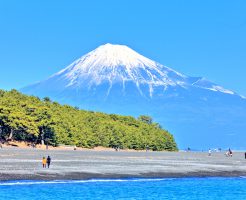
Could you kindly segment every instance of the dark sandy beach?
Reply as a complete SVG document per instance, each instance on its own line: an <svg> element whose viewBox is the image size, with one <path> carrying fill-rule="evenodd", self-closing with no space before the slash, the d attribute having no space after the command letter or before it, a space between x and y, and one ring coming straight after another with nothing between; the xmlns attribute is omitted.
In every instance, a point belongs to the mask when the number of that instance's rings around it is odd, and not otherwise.
<svg viewBox="0 0 246 200"><path fill-rule="evenodd" d="M74 150L70 149L64 150L48 150L7 147L0 149L0 180L61 180L101 178L154 178L177 177L219 177L217 176L229 177L246 176L246 162L243 152L234 152L232 157L225 157L224 152L214 153L210 156L205 152L142 152L112 151ZM50 155L52 159L51 168L42 169L42 157Z"/></svg>

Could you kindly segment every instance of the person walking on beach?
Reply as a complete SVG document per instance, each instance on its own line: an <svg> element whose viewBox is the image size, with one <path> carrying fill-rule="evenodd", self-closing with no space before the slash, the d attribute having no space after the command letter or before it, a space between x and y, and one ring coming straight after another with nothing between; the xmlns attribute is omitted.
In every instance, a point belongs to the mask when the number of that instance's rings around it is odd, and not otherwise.
<svg viewBox="0 0 246 200"><path fill-rule="evenodd" d="M225 155L228 157L232 157L232 152L230 148L229 149L226 153Z"/></svg>
<svg viewBox="0 0 246 200"><path fill-rule="evenodd" d="M211 149L209 149L208 154L208 156L211 156Z"/></svg>
<svg viewBox="0 0 246 200"><path fill-rule="evenodd" d="M228 153L229 151L229 156L233 157L232 156L232 152L230 148L229 147Z"/></svg>
<svg viewBox="0 0 246 200"><path fill-rule="evenodd" d="M46 168L47 159L44 157L43 156L42 162L43 168Z"/></svg>
<svg viewBox="0 0 246 200"><path fill-rule="evenodd" d="M51 157L49 155L47 158L47 163L48 169L51 163Z"/></svg>

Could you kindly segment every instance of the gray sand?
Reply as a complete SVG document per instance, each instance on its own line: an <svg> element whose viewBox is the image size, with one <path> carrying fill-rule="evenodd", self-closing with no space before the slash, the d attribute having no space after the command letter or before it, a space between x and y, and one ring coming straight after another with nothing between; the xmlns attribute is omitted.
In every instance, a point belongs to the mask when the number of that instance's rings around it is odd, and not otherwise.
<svg viewBox="0 0 246 200"><path fill-rule="evenodd" d="M107 178L154 177L158 178L167 177L193 177L216 176L246 176L246 161L242 152L233 153L233 157L226 157L223 152L219 153L214 153L209 157L207 153L198 152L127 152L121 151L117 152L111 151L76 150L50 150L11 148L6 147L0 150L0 180L34 179L45 180L72 179ZM42 169L42 157L49 155L52 157L51 169Z"/></svg>

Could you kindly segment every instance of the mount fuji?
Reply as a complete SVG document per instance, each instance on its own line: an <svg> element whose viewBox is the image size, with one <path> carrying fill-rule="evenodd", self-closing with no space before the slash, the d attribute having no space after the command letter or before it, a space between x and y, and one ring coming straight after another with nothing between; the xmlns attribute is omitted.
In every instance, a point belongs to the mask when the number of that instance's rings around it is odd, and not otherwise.
<svg viewBox="0 0 246 200"><path fill-rule="evenodd" d="M21 89L24 93L41 97L49 97L54 100L64 104L70 104L85 109L103 112L137 116L142 115L150 115L162 126L173 134L180 148L202 149L213 148L229 148L246 149L245 143L246 137L244 133L246 129L246 98L232 91L201 77L193 77L182 74L145 57L126 46L120 45L105 44L92 51L78 59L64 69L45 80L31 85Z"/></svg>

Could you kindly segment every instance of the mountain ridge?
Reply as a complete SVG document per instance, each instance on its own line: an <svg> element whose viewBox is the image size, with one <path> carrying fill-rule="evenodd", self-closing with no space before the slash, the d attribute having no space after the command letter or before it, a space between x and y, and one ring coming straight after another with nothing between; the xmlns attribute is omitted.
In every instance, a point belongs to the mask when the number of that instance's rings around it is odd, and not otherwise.
<svg viewBox="0 0 246 200"><path fill-rule="evenodd" d="M139 54L125 45L113 45L108 43L100 46L98 48L81 57L64 69L53 75L44 81L58 77L63 80L64 87L83 87L85 80L88 87L95 85L99 85L103 82L107 81L111 84L121 81L124 89L124 83L128 81L134 81L139 89L139 84L147 84L149 88L149 95L151 98L153 88L157 86L163 86L165 90L169 86L178 86L185 87L194 86L209 90L222 92L230 94L236 94L236 93L209 81L203 77L193 77L187 76L147 58ZM35 83L37 84L43 83L41 82Z"/></svg>

